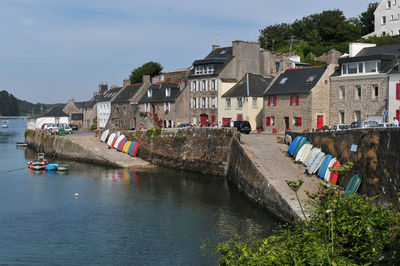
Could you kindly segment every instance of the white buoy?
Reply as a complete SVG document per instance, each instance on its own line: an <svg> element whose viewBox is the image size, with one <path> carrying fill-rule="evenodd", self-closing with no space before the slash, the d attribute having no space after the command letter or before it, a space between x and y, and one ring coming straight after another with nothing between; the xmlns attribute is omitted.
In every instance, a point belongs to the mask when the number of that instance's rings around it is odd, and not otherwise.
<svg viewBox="0 0 400 266"><path fill-rule="evenodd" d="M79 197L79 193L75 193L74 196L75 194L75 198Z"/></svg>

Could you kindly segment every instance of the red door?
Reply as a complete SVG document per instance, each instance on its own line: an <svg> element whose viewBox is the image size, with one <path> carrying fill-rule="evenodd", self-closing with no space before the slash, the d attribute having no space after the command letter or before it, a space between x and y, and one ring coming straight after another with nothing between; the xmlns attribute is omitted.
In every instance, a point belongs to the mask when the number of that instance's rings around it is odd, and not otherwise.
<svg viewBox="0 0 400 266"><path fill-rule="evenodd" d="M243 119L243 118L242 114L238 114L237 117L237 121L242 121Z"/></svg>
<svg viewBox="0 0 400 266"><path fill-rule="evenodd" d="M318 115L317 118L317 128L320 129L322 128L323 124L323 115Z"/></svg>
<svg viewBox="0 0 400 266"><path fill-rule="evenodd" d="M211 123L215 123L215 119L216 121L215 117L216 119L215 115L212 115L211 119Z"/></svg>
<svg viewBox="0 0 400 266"><path fill-rule="evenodd" d="M396 110L396 119L400 121L400 110Z"/></svg>
<svg viewBox="0 0 400 266"><path fill-rule="evenodd" d="M231 118L222 118L222 126L229 125Z"/></svg>
<svg viewBox="0 0 400 266"><path fill-rule="evenodd" d="M207 124L208 120L208 115L204 114L203 114L201 115L200 116L200 122L202 126L205 126Z"/></svg>

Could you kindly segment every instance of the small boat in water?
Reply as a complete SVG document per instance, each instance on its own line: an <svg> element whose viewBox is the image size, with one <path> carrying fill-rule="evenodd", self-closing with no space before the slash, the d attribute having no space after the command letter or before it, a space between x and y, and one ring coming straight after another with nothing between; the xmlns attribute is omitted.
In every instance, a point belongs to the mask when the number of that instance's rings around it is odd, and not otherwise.
<svg viewBox="0 0 400 266"><path fill-rule="evenodd" d="M8 125L7 124L3 124L2 127L3 128L8 128Z"/></svg>
<svg viewBox="0 0 400 266"><path fill-rule="evenodd" d="M41 170L45 169L45 164L40 162L36 162L32 164L32 169L35 170Z"/></svg>
<svg viewBox="0 0 400 266"><path fill-rule="evenodd" d="M28 144L26 143L21 142L17 142L16 145L18 147L28 147Z"/></svg>
<svg viewBox="0 0 400 266"><path fill-rule="evenodd" d="M58 164L47 164L45 167L46 171L53 171L57 170Z"/></svg>
<svg viewBox="0 0 400 266"><path fill-rule="evenodd" d="M57 171L68 171L69 165L67 164L58 164L57 169Z"/></svg>

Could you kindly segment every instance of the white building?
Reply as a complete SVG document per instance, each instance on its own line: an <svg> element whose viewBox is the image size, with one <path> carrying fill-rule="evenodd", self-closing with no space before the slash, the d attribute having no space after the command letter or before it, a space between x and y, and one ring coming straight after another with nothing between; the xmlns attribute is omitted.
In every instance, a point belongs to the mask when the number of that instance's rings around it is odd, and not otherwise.
<svg viewBox="0 0 400 266"><path fill-rule="evenodd" d="M52 106L42 113L28 118L27 123L27 128L32 130L37 129L41 129L43 125L47 123L58 124L69 124L69 116L60 109L53 106Z"/></svg>
<svg viewBox="0 0 400 266"><path fill-rule="evenodd" d="M398 121L399 119L400 121L400 76L399 61L397 61L397 63L389 73L389 87L388 108L388 122L393 122L393 117L396 117Z"/></svg>
<svg viewBox="0 0 400 266"><path fill-rule="evenodd" d="M107 125L111 112L111 101L117 94L121 89L121 87L114 87L107 91L103 96L97 103L97 122L98 128L103 129Z"/></svg>
<svg viewBox="0 0 400 266"><path fill-rule="evenodd" d="M392 35L400 35L400 0L382 0L375 11L374 15L375 17L375 36Z"/></svg>

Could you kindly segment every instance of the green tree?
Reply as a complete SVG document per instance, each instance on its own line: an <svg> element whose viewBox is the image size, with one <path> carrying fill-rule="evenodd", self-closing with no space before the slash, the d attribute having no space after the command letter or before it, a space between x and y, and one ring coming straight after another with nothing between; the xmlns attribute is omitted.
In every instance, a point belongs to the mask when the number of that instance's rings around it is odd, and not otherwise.
<svg viewBox="0 0 400 266"><path fill-rule="evenodd" d="M131 84L144 82L143 81L143 75L149 75L152 77L156 76L160 74L163 68L160 63L156 62L150 61L135 69L131 72L130 79Z"/></svg>
<svg viewBox="0 0 400 266"><path fill-rule="evenodd" d="M364 12L360 14L358 18L362 26L362 34L364 35L369 33L374 32L374 13L378 5L377 1L373 3L369 3L367 10Z"/></svg>
<svg viewBox="0 0 400 266"><path fill-rule="evenodd" d="M18 116L19 114L18 100L11 94L10 95L7 91L3 90L4 91L0 91L0 115L7 116Z"/></svg>
<svg viewBox="0 0 400 266"><path fill-rule="evenodd" d="M260 34L259 38L260 46L265 49L272 50L278 50L284 46L288 44L284 42L287 40L292 36L292 30L291 25L286 23L281 23L283 24L278 24L269 26L262 30L260 30Z"/></svg>

